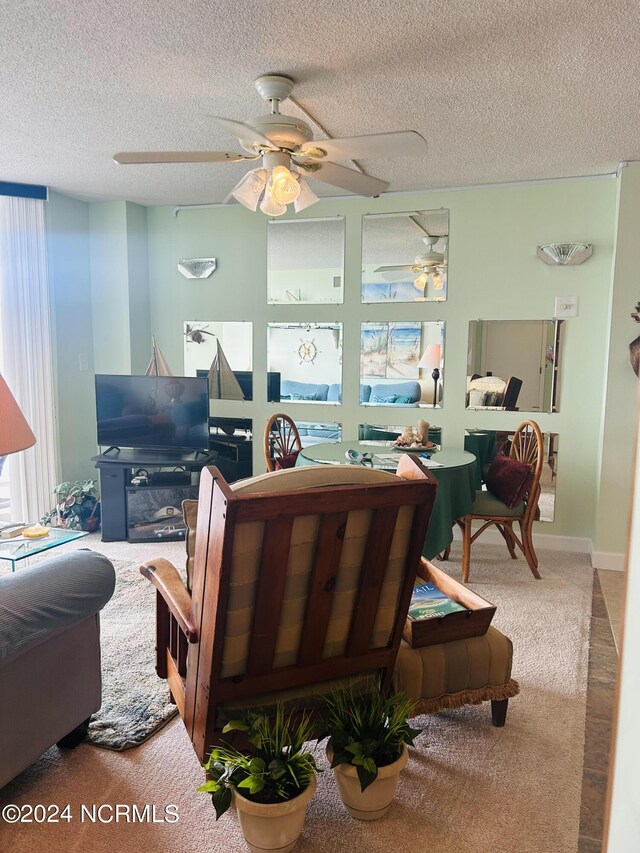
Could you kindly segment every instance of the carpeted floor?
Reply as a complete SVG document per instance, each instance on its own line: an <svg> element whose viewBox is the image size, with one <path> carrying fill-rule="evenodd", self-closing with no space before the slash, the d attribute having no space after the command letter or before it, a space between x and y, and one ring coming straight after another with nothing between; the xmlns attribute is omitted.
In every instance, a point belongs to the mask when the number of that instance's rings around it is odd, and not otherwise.
<svg viewBox="0 0 640 853"><path fill-rule="evenodd" d="M417 718L424 731L411 755L394 807L383 820L370 824L357 822L342 812L330 773L322 774L297 851L308 853L350 850L383 853L400 849L412 853L576 853L579 821L592 572L587 556L540 551L541 581L534 581L524 560L512 561L503 547L475 545L469 586L499 605L493 623L514 639L514 676L520 682L521 694L511 701L505 729L492 728L488 705ZM62 754L55 748L0 792L0 804L71 804L71 823L12 826L0 823L0 850L15 853L55 853L65 850L81 853L170 853L239 853L246 850L233 812L225 815L217 825L207 796L193 792L203 777L180 720L174 720L141 747L120 754L82 744L74 752ZM156 821L161 819L166 804L178 805L178 823L81 822L81 804L156 805ZM445 570L460 578L460 548L457 542ZM90 543L117 559L127 545L112 546ZM145 554L139 544L135 556L128 552L127 559L143 559L158 550L158 545ZM317 755L325 767L321 746Z"/></svg>

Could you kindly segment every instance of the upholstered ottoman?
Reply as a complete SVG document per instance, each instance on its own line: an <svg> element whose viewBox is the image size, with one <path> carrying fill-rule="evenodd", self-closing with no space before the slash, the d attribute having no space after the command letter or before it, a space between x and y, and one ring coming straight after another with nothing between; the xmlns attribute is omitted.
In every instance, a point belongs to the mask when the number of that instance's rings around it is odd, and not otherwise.
<svg viewBox="0 0 640 853"><path fill-rule="evenodd" d="M485 635L417 648L413 648L403 641L400 647L393 678L394 688L407 694L409 698L417 702L416 715L461 707L467 704L476 704L490 700L492 704L492 719L495 726L504 726L507 710L508 700L519 693L518 683L511 678L512 658L512 642L494 627L489 627Z"/></svg>

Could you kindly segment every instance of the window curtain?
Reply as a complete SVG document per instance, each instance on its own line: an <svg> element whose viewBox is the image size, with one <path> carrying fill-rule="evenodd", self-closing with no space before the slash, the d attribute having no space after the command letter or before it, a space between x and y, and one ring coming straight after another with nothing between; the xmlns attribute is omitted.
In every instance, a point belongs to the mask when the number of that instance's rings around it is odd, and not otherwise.
<svg viewBox="0 0 640 853"><path fill-rule="evenodd" d="M35 522L53 505L53 489L57 481L56 458L56 423L54 407L54 382L46 241L45 202L41 200L0 196L0 288L3 360L3 374L36 437L36 444L25 451L13 454L8 458L12 514L14 520Z"/></svg>

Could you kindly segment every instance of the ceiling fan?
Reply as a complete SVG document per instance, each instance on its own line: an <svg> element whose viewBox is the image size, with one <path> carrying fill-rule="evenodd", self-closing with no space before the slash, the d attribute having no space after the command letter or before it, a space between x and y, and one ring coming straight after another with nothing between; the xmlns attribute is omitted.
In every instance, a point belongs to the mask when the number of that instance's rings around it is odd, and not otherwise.
<svg viewBox="0 0 640 853"><path fill-rule="evenodd" d="M417 156L426 154L427 142L417 131L392 132L339 139L313 139L313 131L303 119L280 114L279 105L291 95L295 84L291 79L278 75L260 76L255 82L256 90L270 106L270 114L261 116L247 123L215 116L209 116L236 137L245 153L221 151L144 152L121 152L114 155L115 162L120 164L240 162L262 160L261 166L247 172L231 191L229 195L254 212L262 195L260 210L271 217L285 214L287 204L292 202L296 213L316 202L318 198L304 179L312 178L359 195L375 197L388 188L389 183L336 163L340 161L393 156Z"/></svg>
<svg viewBox="0 0 640 853"><path fill-rule="evenodd" d="M428 281L428 276L432 275L432 283L435 290L443 289L443 275L447 265L446 251L449 238L428 234L422 238L428 250L420 255L416 256L413 264L399 265L384 265L377 268L373 271L384 275L405 271L419 273L414 282L414 286L419 290L424 290ZM435 247L440 239L443 243L443 252L436 251Z"/></svg>

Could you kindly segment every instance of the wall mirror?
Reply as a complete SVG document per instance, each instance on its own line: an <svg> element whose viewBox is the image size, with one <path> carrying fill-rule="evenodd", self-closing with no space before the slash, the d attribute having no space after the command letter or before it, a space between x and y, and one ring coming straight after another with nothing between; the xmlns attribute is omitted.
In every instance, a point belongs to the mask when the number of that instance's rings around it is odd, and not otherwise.
<svg viewBox="0 0 640 853"><path fill-rule="evenodd" d="M321 443L335 443L342 440L342 424L334 422L313 422L296 420L295 423L299 433L302 447L304 448Z"/></svg>
<svg viewBox="0 0 640 853"><path fill-rule="evenodd" d="M361 326L360 394L360 405L408 407L441 407L443 396L444 366L444 344L445 322L365 322Z"/></svg>
<svg viewBox="0 0 640 853"><path fill-rule="evenodd" d="M268 370L280 375L280 400L293 402L320 403L338 405L342 398L342 323L268 323Z"/></svg>
<svg viewBox="0 0 640 853"><path fill-rule="evenodd" d="M447 297L448 248L449 228L449 211L445 209L430 211L412 211L401 213L362 216L362 298L362 303L445 301Z"/></svg>
<svg viewBox="0 0 640 853"><path fill-rule="evenodd" d="M184 325L184 367L185 375L209 375L209 389L211 399L253 400L252 346L253 324L249 322L186 321Z"/></svg>
<svg viewBox="0 0 640 853"><path fill-rule="evenodd" d="M555 516L557 472L558 468L558 433L547 432L543 434L543 464L541 472L540 485L541 491L538 503L538 514L537 521L552 522ZM470 428L465 431L464 442L464 449L475 454L478 464L477 488L481 488L482 476L497 453L502 452L508 455L514 432Z"/></svg>
<svg viewBox="0 0 640 853"><path fill-rule="evenodd" d="M300 220L270 220L267 224L267 300L269 304L313 304L343 303L345 221L343 217Z"/></svg>
<svg viewBox="0 0 640 853"><path fill-rule="evenodd" d="M492 409L529 412L558 412L562 320L479 320L470 322L467 361L467 388L466 405L468 409Z"/></svg>
<svg viewBox="0 0 640 853"><path fill-rule="evenodd" d="M403 425L385 425L366 423L359 424L358 431L358 437L360 442L368 444L381 444L388 445L396 440L409 427L415 431L418 431L418 420L407 417L407 423ZM428 440L439 446L442 446L442 429L430 423L428 431Z"/></svg>

